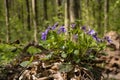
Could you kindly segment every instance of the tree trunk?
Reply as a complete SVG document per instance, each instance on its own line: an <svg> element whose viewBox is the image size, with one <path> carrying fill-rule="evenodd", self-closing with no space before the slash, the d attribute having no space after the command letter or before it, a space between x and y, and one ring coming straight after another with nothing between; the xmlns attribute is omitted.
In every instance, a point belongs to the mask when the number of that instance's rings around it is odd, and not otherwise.
<svg viewBox="0 0 120 80"><path fill-rule="evenodd" d="M21 18L23 29L25 29L25 25L27 24L25 24L24 13L24 5L21 5Z"/></svg>
<svg viewBox="0 0 120 80"><path fill-rule="evenodd" d="M5 17L6 21L6 27L7 29L6 32L7 30L6 35L6 42L9 43L10 41L10 32L9 19L9 11L8 0L4 0L5 8L5 15L6 13Z"/></svg>
<svg viewBox="0 0 120 80"><path fill-rule="evenodd" d="M47 9L47 0L43 0L43 4L44 12L44 20L48 20Z"/></svg>
<svg viewBox="0 0 120 80"><path fill-rule="evenodd" d="M96 7L95 0L92 5L92 10L93 22L92 26L96 26Z"/></svg>
<svg viewBox="0 0 120 80"><path fill-rule="evenodd" d="M62 16L62 14L60 10L61 10L62 0L56 0L57 8L57 14L58 18L61 18Z"/></svg>
<svg viewBox="0 0 120 80"><path fill-rule="evenodd" d="M103 32L103 27L101 25L102 17L101 13L102 15L102 4L101 0L98 0L98 16L97 20L98 28L99 33L103 33L102 30Z"/></svg>
<svg viewBox="0 0 120 80"><path fill-rule="evenodd" d="M109 19L108 15L109 9L109 0L105 0L104 3L104 34L105 34L109 25L109 24L108 20L109 22L108 18Z"/></svg>
<svg viewBox="0 0 120 80"><path fill-rule="evenodd" d="M39 23L38 16L39 18L38 13L38 7L37 3L38 5L38 0L35 0L35 17L37 27L38 25L38 21Z"/></svg>
<svg viewBox="0 0 120 80"><path fill-rule="evenodd" d="M67 34L69 27L68 29L69 25L69 21L70 17L69 10L69 0L65 0L65 25L66 31L66 35L68 35L68 32Z"/></svg>
<svg viewBox="0 0 120 80"><path fill-rule="evenodd" d="M89 6L90 8L89 0L86 0L86 6L87 10L86 8L87 12L87 26L90 26L90 17L89 12L90 14L90 10Z"/></svg>
<svg viewBox="0 0 120 80"><path fill-rule="evenodd" d="M70 22L73 23L74 23L76 19L79 19L79 6L80 8L79 3L80 3L79 0L70 0Z"/></svg>
<svg viewBox="0 0 120 80"><path fill-rule="evenodd" d="M36 3L35 5L35 0L32 0L32 8L33 16L33 20L34 32L34 41L37 42L38 42L37 39L37 28L35 16L36 16L35 13L36 15L35 11L35 7Z"/></svg>
<svg viewBox="0 0 120 80"><path fill-rule="evenodd" d="M62 0L56 0L57 5L60 6L61 6L62 2L61 4Z"/></svg>
<svg viewBox="0 0 120 80"><path fill-rule="evenodd" d="M27 27L30 32L31 29L31 24L30 13L30 9L29 0L26 0L26 4L27 12Z"/></svg>

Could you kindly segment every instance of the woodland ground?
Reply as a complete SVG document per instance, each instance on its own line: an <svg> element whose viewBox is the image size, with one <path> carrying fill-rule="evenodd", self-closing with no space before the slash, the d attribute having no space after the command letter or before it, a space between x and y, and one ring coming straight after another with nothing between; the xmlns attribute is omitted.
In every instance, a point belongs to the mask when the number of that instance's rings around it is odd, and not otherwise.
<svg viewBox="0 0 120 80"><path fill-rule="evenodd" d="M105 63L104 66L104 68L98 67L95 65L91 65L90 61L89 64L90 62L89 66L91 66L91 69L89 70L85 67L82 66L86 63L88 63L87 61L80 64L66 64L64 61L64 60L57 56L54 59L50 60L40 60L40 58L43 58L47 55L45 54L50 52L48 51L41 46L32 42L28 43L24 48L21 53L26 53L26 54L19 54L21 55L14 60L14 61L9 64L5 66L0 68L1 69L0 76L0 80L120 80L120 39L118 34L115 33L117 32L112 31L105 35L108 35L112 37L113 43L107 46L110 47L106 49L107 56L101 56L99 57L98 66L101 61ZM39 49L40 49L44 50L40 53L36 54L32 57L28 54L27 53L27 49L31 46L33 46ZM29 65L25 65L29 59L30 61L31 59L33 59L32 60ZM22 63L22 66L20 66L22 61L26 61L26 63ZM95 63L97 62L95 61L94 61ZM12 64L15 63L17 64Z"/></svg>

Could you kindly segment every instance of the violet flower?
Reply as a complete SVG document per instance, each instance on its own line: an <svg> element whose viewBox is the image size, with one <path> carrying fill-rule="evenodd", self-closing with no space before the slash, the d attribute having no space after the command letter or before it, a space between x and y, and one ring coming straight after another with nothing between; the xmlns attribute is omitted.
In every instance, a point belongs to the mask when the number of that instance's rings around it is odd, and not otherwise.
<svg viewBox="0 0 120 80"><path fill-rule="evenodd" d="M106 42L112 43L112 41L109 36L105 36L104 39L108 41Z"/></svg>
<svg viewBox="0 0 120 80"><path fill-rule="evenodd" d="M59 35L62 31L63 33L66 32L66 28L65 30L64 26L62 26L58 29L58 33Z"/></svg>
<svg viewBox="0 0 120 80"><path fill-rule="evenodd" d="M80 28L86 32L86 26L83 26Z"/></svg>
<svg viewBox="0 0 120 80"><path fill-rule="evenodd" d="M93 39L95 39L97 42L98 38L97 35L92 35Z"/></svg>
<svg viewBox="0 0 120 80"><path fill-rule="evenodd" d="M50 29L50 25L43 33L42 31L41 38L42 40L46 40L47 36L48 33L51 28Z"/></svg>
<svg viewBox="0 0 120 80"><path fill-rule="evenodd" d="M93 30L89 30L88 33L90 35L95 35L97 33Z"/></svg>
<svg viewBox="0 0 120 80"><path fill-rule="evenodd" d="M53 30L58 26L58 22L56 23L52 26L52 30Z"/></svg>
<svg viewBox="0 0 120 80"><path fill-rule="evenodd" d="M42 32L41 37L42 40L46 40L47 36L48 35L44 32Z"/></svg>
<svg viewBox="0 0 120 80"><path fill-rule="evenodd" d="M46 29L44 33L47 35L49 31L49 29Z"/></svg>
<svg viewBox="0 0 120 80"><path fill-rule="evenodd" d="M74 29L76 25L77 24L72 23L74 24L71 24L71 28Z"/></svg>

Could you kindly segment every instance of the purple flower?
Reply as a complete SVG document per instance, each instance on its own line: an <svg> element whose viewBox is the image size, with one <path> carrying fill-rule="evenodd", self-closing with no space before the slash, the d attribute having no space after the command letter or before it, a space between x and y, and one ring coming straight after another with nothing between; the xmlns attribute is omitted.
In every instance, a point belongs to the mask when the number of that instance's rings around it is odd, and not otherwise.
<svg viewBox="0 0 120 80"><path fill-rule="evenodd" d="M76 25L77 24L72 23L74 24L71 24L71 28L74 29Z"/></svg>
<svg viewBox="0 0 120 80"><path fill-rule="evenodd" d="M82 26L81 29L85 31L86 31L86 26Z"/></svg>
<svg viewBox="0 0 120 80"><path fill-rule="evenodd" d="M46 40L47 36L46 32L42 32L41 37L42 40Z"/></svg>
<svg viewBox="0 0 120 80"><path fill-rule="evenodd" d="M45 31L44 33L47 35L51 28L50 25Z"/></svg>
<svg viewBox="0 0 120 80"><path fill-rule="evenodd" d="M52 30L53 30L58 26L58 22L53 25L55 26L52 26Z"/></svg>
<svg viewBox="0 0 120 80"><path fill-rule="evenodd" d="M90 35L95 35L97 33L93 30L89 30L88 33Z"/></svg>
<svg viewBox="0 0 120 80"><path fill-rule="evenodd" d="M58 29L58 33L59 35L62 31L63 33L67 31L65 30L64 26L62 26Z"/></svg>
<svg viewBox="0 0 120 80"><path fill-rule="evenodd" d="M92 35L93 39L95 39L97 42L98 38L96 35L95 35Z"/></svg>
<svg viewBox="0 0 120 80"><path fill-rule="evenodd" d="M98 42L102 42L102 39L98 38L97 35L96 33L96 35L92 35L93 39L94 39Z"/></svg>
<svg viewBox="0 0 120 80"><path fill-rule="evenodd" d="M49 31L49 29L46 29L44 33L47 35Z"/></svg>
<svg viewBox="0 0 120 80"><path fill-rule="evenodd" d="M105 36L104 39L108 41L106 42L112 43L112 41L109 36Z"/></svg>
<svg viewBox="0 0 120 80"><path fill-rule="evenodd" d="M48 26L47 30L48 28L50 31L51 27L52 26Z"/></svg>

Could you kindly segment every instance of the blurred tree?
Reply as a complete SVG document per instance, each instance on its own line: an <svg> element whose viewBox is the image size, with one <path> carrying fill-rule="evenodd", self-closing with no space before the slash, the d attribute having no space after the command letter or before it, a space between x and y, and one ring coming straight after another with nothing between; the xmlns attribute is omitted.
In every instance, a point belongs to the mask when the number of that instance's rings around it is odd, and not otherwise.
<svg viewBox="0 0 120 80"><path fill-rule="evenodd" d="M36 0L32 0L32 7L33 19L34 32L34 41L37 42L38 42L37 37L37 30L36 17L36 11L35 10L36 6L35 8L36 4Z"/></svg>
<svg viewBox="0 0 120 80"><path fill-rule="evenodd" d="M80 0L70 0L70 22L73 23L74 23L76 19L79 19L79 15L80 5Z"/></svg>
<svg viewBox="0 0 120 80"><path fill-rule="evenodd" d="M104 33L106 33L109 25L109 15L108 17L109 10L109 0L105 0L104 3Z"/></svg>
<svg viewBox="0 0 120 80"><path fill-rule="evenodd" d="M94 27L98 32L102 34L107 32L108 30L113 29L119 32L120 32L120 23L119 25L120 19L120 14L119 16L120 8L120 0L0 0L0 27L2 27L0 30L1 31L0 36L1 39L5 41L6 39L6 42L13 41L16 39L19 39L23 41L27 41L33 39L36 41L37 41L37 33L42 31L44 29L49 25L53 25L55 22L59 22L59 24L64 24L67 30L69 30L69 27L71 23L76 23L80 25L80 26L83 25ZM33 34L34 32L34 36L30 36Z"/></svg>
<svg viewBox="0 0 120 80"><path fill-rule="evenodd" d="M26 0L26 4L27 12L27 24L28 30L31 30L31 24L30 13L31 13L30 10L30 5L29 0Z"/></svg>
<svg viewBox="0 0 120 80"><path fill-rule="evenodd" d="M98 4L97 11L98 16L97 14L97 27L98 33L99 33L103 34L104 27L101 26L103 26L102 23L102 13L103 15L102 11L103 13L102 6L102 0L97 0Z"/></svg>
<svg viewBox="0 0 120 80"><path fill-rule="evenodd" d="M39 18L38 13L39 15L38 10L38 0L35 0L35 15L36 25L37 27L39 22L38 19L39 21L38 16Z"/></svg>
<svg viewBox="0 0 120 80"><path fill-rule="evenodd" d="M61 10L62 2L64 0L56 0L57 8L57 14L58 18L61 18L62 16Z"/></svg>
<svg viewBox="0 0 120 80"><path fill-rule="evenodd" d="M9 43L10 41L10 32L9 19L9 9L8 0L4 0L5 7L5 11L6 15L5 14L6 20L6 25L7 29L6 32L7 30L6 35L6 42Z"/></svg>
<svg viewBox="0 0 120 80"><path fill-rule="evenodd" d="M44 12L44 20L48 20L47 9L47 0L43 0L43 4Z"/></svg>
<svg viewBox="0 0 120 80"><path fill-rule="evenodd" d="M69 27L69 22L70 18L69 7L70 6L69 1L71 0L65 0L65 21L64 19L65 23L65 27L68 33ZM67 35L69 34L67 33L66 33Z"/></svg>

